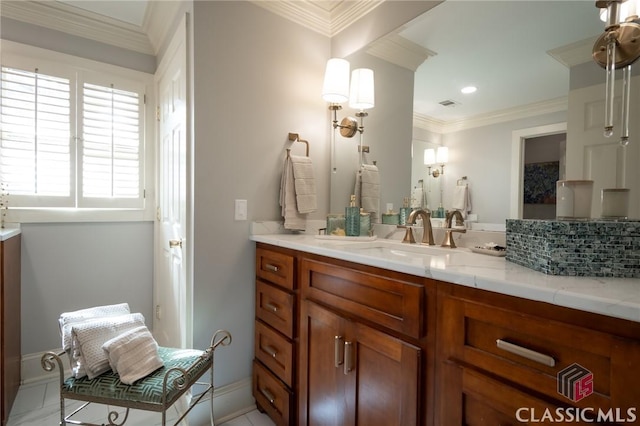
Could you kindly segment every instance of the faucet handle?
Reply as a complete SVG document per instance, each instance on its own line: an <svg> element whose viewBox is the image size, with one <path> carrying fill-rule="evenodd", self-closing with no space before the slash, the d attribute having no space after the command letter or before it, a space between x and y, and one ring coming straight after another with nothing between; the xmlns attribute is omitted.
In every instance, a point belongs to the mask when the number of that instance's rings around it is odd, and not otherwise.
<svg viewBox="0 0 640 426"><path fill-rule="evenodd" d="M416 242L413 234L413 230L412 226L408 225L404 226L405 225L397 225L397 228L405 228L406 230L405 235L402 241L402 243L404 243L415 244Z"/></svg>

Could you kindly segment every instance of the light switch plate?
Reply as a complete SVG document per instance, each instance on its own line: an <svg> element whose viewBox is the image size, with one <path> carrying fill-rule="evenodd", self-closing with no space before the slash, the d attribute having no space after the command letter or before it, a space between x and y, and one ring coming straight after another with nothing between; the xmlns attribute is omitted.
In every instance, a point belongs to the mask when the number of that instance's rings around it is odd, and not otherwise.
<svg viewBox="0 0 640 426"><path fill-rule="evenodd" d="M240 221L248 220L247 219L247 200L241 199L236 199L235 202L235 220Z"/></svg>

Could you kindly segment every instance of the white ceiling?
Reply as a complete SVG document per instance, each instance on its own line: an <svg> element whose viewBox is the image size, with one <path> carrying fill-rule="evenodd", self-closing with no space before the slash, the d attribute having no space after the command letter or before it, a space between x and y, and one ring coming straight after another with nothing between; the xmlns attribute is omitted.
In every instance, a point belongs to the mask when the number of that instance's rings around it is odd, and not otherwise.
<svg viewBox="0 0 640 426"><path fill-rule="evenodd" d="M102 15L141 27L143 26L148 0L93 0L89 1L85 0L56 0L56 1Z"/></svg>
<svg viewBox="0 0 640 426"><path fill-rule="evenodd" d="M587 39L589 51L595 37L603 31L604 25L599 19L598 10L592 0L548 1L533 0L489 1L473 1L447 0L408 24L399 34L403 37L434 52L416 71L414 99L415 113L446 122L545 101L566 96L569 88L569 69L547 53L551 50ZM478 86L477 93L462 95L459 89L468 85ZM457 104L452 107L442 107L439 102L453 99ZM590 61L588 53L583 60Z"/></svg>
<svg viewBox="0 0 640 426"><path fill-rule="evenodd" d="M414 101L414 115L441 123L455 122L567 96L569 85L569 69L551 56L548 51L586 40L588 45L603 31L603 24L598 18L598 11L593 0L500 0L496 1L476 0L447 0L406 25L396 34L433 54L416 69ZM341 30L334 25L347 13L362 16L377 6L381 1L321 0L300 1L255 1L260 5L311 27L311 22L320 22L322 27L311 28L331 36ZM141 31L148 27L145 18L152 0L58 0L47 4L64 4L114 19ZM459 90L466 85L476 85L479 91L471 95L462 95ZM443 107L437 103L450 99L457 104L452 107ZM425 57L418 55L417 64ZM586 54L584 61L591 60Z"/></svg>

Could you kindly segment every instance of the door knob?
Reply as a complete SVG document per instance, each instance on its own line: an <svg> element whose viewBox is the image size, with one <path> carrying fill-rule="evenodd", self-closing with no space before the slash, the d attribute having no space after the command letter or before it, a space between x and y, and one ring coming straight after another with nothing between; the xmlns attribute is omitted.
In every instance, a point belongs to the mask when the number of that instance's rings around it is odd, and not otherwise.
<svg viewBox="0 0 640 426"><path fill-rule="evenodd" d="M177 240L172 240L174 239L170 240L169 241L169 247L172 248L182 248L182 241L181 239Z"/></svg>

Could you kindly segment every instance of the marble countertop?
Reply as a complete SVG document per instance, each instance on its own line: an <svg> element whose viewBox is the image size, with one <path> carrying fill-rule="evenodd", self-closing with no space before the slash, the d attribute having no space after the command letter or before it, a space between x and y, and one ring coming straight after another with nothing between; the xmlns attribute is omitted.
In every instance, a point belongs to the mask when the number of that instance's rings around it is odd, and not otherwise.
<svg viewBox="0 0 640 426"><path fill-rule="evenodd" d="M4 228L0 228L0 241L4 241L12 237L21 233L21 229L19 225L11 223L6 223Z"/></svg>
<svg viewBox="0 0 640 426"><path fill-rule="evenodd" d="M307 234L253 234L250 240L272 245L396 271L505 294L614 317L640 322L640 279L591 277L576 277L547 275L505 260L506 258L474 253L468 248L453 249L405 244L398 241L379 238L371 241L348 241L339 238L327 239Z"/></svg>

